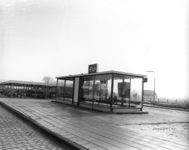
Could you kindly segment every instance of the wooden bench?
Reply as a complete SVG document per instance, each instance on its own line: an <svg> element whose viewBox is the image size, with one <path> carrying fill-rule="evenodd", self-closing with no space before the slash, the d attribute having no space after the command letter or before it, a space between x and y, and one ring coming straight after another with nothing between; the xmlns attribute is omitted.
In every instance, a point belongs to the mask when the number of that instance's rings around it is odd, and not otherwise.
<svg viewBox="0 0 189 150"><path fill-rule="evenodd" d="M140 105L141 102L139 101L130 101L130 104Z"/></svg>

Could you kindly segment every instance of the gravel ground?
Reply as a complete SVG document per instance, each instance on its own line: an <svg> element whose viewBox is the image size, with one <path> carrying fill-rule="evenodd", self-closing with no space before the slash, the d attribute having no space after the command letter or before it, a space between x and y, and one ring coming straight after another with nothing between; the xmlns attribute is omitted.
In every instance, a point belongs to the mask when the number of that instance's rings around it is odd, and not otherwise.
<svg viewBox="0 0 189 150"><path fill-rule="evenodd" d="M151 114L158 117L161 113L163 119L163 113L165 118L165 119L169 118L168 122L167 119L164 123L164 120L157 122L153 122L153 119L156 120L155 116L151 121L143 123L135 123L124 125L120 125L120 127L126 128L131 130L143 133L148 135L152 135L158 138L162 138L166 139L170 141L177 141L179 140L183 142L184 143L188 143L189 141L189 113L187 112L179 111L164 109L156 108L152 108L144 107L144 110L149 112L149 116ZM171 116L174 116L179 119L178 120L174 119L171 120L172 117ZM170 115L170 118L167 116L169 113Z"/></svg>
<svg viewBox="0 0 189 150"><path fill-rule="evenodd" d="M162 138L166 139L170 141L178 141L178 139L184 142L184 143L188 143L189 141L189 123L174 123L170 124L155 124L143 125L129 125L121 126L121 127L129 129L135 131L143 133L148 135L152 135L158 138Z"/></svg>
<svg viewBox="0 0 189 150"><path fill-rule="evenodd" d="M49 137L46 137L38 131L33 128L29 125L16 116L11 113L3 107L0 104L0 149L3 150L45 150L49 149L54 150L66 150L66 148L64 148L48 138Z"/></svg>

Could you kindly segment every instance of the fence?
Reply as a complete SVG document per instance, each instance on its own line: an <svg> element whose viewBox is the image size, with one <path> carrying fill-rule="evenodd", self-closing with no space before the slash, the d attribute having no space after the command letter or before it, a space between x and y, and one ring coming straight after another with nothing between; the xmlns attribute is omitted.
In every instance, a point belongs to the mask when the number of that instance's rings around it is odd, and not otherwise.
<svg viewBox="0 0 189 150"><path fill-rule="evenodd" d="M160 98L156 98L155 102L152 98L146 99L145 97L144 100L144 104L152 104L164 106L171 106L176 107L189 108L189 99L174 99Z"/></svg>

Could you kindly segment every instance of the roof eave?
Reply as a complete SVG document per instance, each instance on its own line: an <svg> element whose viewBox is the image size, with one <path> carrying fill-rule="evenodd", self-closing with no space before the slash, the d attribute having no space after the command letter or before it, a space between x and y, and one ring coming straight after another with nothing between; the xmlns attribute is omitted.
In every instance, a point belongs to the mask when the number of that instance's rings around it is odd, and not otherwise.
<svg viewBox="0 0 189 150"><path fill-rule="evenodd" d="M113 74L119 74L131 76L140 77L148 77L145 75L141 74L137 74L133 73L123 72L115 71L111 70L111 71L100 72L87 74L88 73L84 74L70 75L66 76L62 76L56 77L56 79L71 78L79 77L84 76L88 76L97 75L110 74L108 73Z"/></svg>

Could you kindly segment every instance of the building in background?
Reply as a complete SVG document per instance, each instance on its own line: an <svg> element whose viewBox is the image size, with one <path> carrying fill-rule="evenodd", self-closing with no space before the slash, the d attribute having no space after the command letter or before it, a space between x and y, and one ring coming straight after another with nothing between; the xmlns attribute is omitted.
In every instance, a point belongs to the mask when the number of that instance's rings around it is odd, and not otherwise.
<svg viewBox="0 0 189 150"><path fill-rule="evenodd" d="M144 90L144 101L153 101L154 97L154 91L152 90ZM157 100L157 93L155 93L155 100Z"/></svg>

